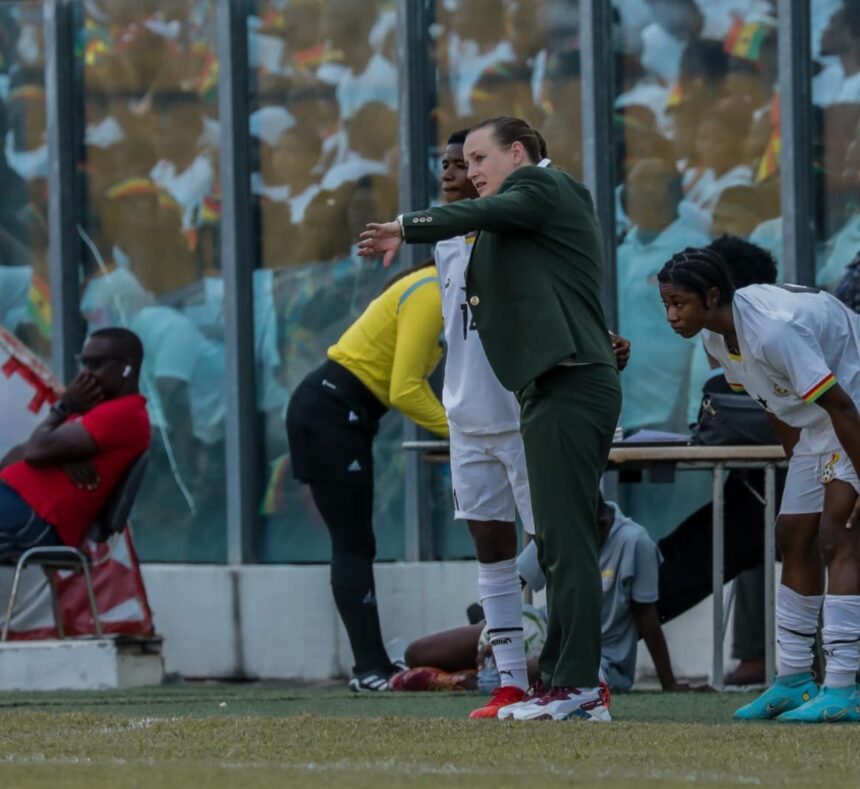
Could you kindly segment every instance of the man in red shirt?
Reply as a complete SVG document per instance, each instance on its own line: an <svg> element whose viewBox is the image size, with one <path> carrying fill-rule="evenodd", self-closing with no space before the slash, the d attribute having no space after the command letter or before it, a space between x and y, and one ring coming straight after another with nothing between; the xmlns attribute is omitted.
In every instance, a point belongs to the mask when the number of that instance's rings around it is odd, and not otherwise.
<svg viewBox="0 0 860 789"><path fill-rule="evenodd" d="M0 464L0 560L35 546L67 545L79 547L89 528L106 504L114 488L135 459L149 447L150 428L145 399L139 392L138 383L144 348L136 334L122 328L107 328L94 332L85 342L80 359L81 371L51 410L47 418L26 441L10 450Z"/></svg>

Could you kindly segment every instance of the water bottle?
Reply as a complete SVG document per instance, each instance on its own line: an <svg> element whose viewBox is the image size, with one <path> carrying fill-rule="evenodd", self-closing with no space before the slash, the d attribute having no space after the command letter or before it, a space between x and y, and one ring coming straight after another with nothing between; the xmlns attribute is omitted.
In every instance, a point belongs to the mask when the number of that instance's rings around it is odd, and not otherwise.
<svg viewBox="0 0 860 789"><path fill-rule="evenodd" d="M482 666L477 673L477 682L479 691L483 693L488 694L500 685L501 679L493 658L490 657L484 661Z"/></svg>

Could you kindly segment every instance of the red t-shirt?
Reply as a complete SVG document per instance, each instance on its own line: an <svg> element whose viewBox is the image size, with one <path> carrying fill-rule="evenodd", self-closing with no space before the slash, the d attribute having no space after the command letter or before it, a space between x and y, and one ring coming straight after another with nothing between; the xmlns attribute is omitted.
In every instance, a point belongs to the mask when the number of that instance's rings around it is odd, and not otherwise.
<svg viewBox="0 0 860 789"><path fill-rule="evenodd" d="M150 427L145 398L138 394L119 397L100 404L83 415L73 414L69 419L81 422L98 446L98 453L89 459L99 474L100 482L95 490L79 489L60 466L37 468L23 461L12 464L0 473L0 479L17 492L39 516L53 526L64 543L76 547L80 545L93 522L105 506L116 484L135 459L150 446Z"/></svg>

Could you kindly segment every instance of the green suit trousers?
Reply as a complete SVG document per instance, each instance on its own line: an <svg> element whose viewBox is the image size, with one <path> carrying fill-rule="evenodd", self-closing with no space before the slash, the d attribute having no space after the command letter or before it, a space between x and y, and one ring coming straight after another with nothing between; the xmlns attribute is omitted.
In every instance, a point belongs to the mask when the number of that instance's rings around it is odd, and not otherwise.
<svg viewBox="0 0 860 789"><path fill-rule="evenodd" d="M601 645L602 586L598 561L597 500L600 478L605 469L621 406L621 391L617 369L605 364L555 367L537 378L518 393L521 409L521 427L532 499L539 562L546 576L548 619L546 642L540 658L541 677L545 686L590 688L598 685Z"/></svg>

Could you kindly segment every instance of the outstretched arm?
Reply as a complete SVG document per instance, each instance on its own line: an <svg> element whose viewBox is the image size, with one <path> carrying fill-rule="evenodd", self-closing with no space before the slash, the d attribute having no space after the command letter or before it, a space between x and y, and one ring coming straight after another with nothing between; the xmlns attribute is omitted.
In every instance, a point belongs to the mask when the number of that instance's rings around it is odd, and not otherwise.
<svg viewBox="0 0 860 789"><path fill-rule="evenodd" d="M531 232L541 227L558 201L558 188L552 176L541 168L526 168L513 173L503 185L504 191L492 196L458 202L404 215L401 220L379 224L368 224L367 229L360 235L359 255L372 257L383 255L383 264L388 267L402 243L430 243L475 231L506 233L520 233Z"/></svg>

